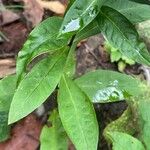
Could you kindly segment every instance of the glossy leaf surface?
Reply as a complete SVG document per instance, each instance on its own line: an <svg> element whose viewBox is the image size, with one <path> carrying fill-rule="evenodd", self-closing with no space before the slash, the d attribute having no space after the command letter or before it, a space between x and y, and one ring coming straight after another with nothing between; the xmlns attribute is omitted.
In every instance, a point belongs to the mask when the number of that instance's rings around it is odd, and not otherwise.
<svg viewBox="0 0 150 150"><path fill-rule="evenodd" d="M76 0L70 8L66 14L64 18L64 20L60 29L59 35L66 35L64 34L71 36L76 33L80 30L86 26L96 17L99 12L102 5L104 1L105 0Z"/></svg>
<svg viewBox="0 0 150 150"><path fill-rule="evenodd" d="M26 70L27 65L29 64L31 60L32 60L37 56L43 53L50 52L54 52L54 51L62 49L62 47L66 46L67 44L67 39L57 39L57 35L62 22L62 18L56 17L52 17L47 19L37 26L30 34L22 49L19 53L17 61L17 74L19 79L19 83L22 78L23 78L23 74Z"/></svg>
<svg viewBox="0 0 150 150"><path fill-rule="evenodd" d="M150 5L142 4L134 2L127 0L110 0L108 1L104 4L115 9L125 16L126 17L133 23L137 23L148 20L150 19Z"/></svg>
<svg viewBox="0 0 150 150"><path fill-rule="evenodd" d="M10 76L5 78L1 80L0 81L0 141L2 141L6 140L9 136L10 126L8 126L8 114L11 102L16 88L16 76Z"/></svg>
<svg viewBox="0 0 150 150"><path fill-rule="evenodd" d="M112 132L114 131L110 132L107 133L110 140L111 140L113 147L112 149L115 150L145 150L144 146L143 146L142 142L141 142L137 139L133 137L128 134L120 132Z"/></svg>
<svg viewBox="0 0 150 150"><path fill-rule="evenodd" d="M60 83L60 87L58 97L58 105L60 117L63 125L69 137L75 146L77 150L97 150L98 138L99 131L98 130L98 126L95 114L93 107L91 103L88 99L81 91L72 80L65 76L63 76Z"/></svg>
<svg viewBox="0 0 150 150"><path fill-rule="evenodd" d="M77 79L75 81L79 87L83 90L93 103L101 103L118 101L123 100L126 98L130 97L132 95L137 95L138 91L140 94L140 86L139 81L135 79L130 76L112 71L104 70L98 70L96 71L90 72Z"/></svg>
<svg viewBox="0 0 150 150"><path fill-rule="evenodd" d="M33 68L31 72L29 72L19 85L18 89L16 91L11 104L9 115L9 124L12 123L13 123L24 117L33 111L43 103L47 98L54 90L58 83L61 77L66 59L66 52L65 54L63 49L62 51L45 59L41 61Z"/></svg>
<svg viewBox="0 0 150 150"><path fill-rule="evenodd" d="M50 116L50 119L49 117L48 122L52 124L51 128L50 126L49 128L46 124L43 128L42 131L40 138L41 143L40 150L67 150L68 148L68 141L67 136L65 132L61 122L60 119L59 115L57 111L58 110L54 110Z"/></svg>
<svg viewBox="0 0 150 150"><path fill-rule="evenodd" d="M109 7L105 7L102 7L102 11L98 17L98 23L101 30L101 31L105 37L113 47L118 48L123 55L139 63L147 65L150 65L150 56L144 44L139 41L139 37L137 32L132 24L121 14L115 10Z"/></svg>

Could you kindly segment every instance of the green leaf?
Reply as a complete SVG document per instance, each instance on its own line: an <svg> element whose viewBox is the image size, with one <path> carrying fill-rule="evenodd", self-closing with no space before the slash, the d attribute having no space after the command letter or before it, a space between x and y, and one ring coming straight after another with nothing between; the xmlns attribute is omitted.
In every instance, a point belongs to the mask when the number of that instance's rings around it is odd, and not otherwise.
<svg viewBox="0 0 150 150"><path fill-rule="evenodd" d="M66 14L64 20L62 24L59 32L59 36L64 35L71 36L76 33L80 30L86 26L96 17L99 12L102 5L105 0L76 0L70 8Z"/></svg>
<svg viewBox="0 0 150 150"><path fill-rule="evenodd" d="M92 22L82 29L82 30L78 32L76 36L74 41L76 42L80 42L80 41L89 37L90 36L96 35L97 34L101 32L98 26L98 24L96 18L92 21Z"/></svg>
<svg viewBox="0 0 150 150"><path fill-rule="evenodd" d="M8 126L8 114L11 102L16 88L16 76L10 76L5 78L1 80L0 81L0 141L4 141L4 140L8 139L10 130L10 126Z"/></svg>
<svg viewBox="0 0 150 150"><path fill-rule="evenodd" d="M66 133L64 130L64 129L60 120L59 114L58 114L57 110L54 110L50 116L48 120L49 123L52 123L52 125L53 126L49 127L46 125L43 127L42 132L40 136L41 146L40 145L40 150L67 150L68 148L68 141Z"/></svg>
<svg viewBox="0 0 150 150"><path fill-rule="evenodd" d="M58 95L58 105L60 117L65 130L75 146L77 150L97 150L98 138L99 131L98 130L98 125L96 120L96 116L92 105L90 101L88 99L81 91L71 79L66 76L63 76L60 83L60 87Z"/></svg>
<svg viewBox="0 0 150 150"><path fill-rule="evenodd" d="M105 37L113 47L118 48L122 54L131 59L139 63L147 65L150 65L150 56L147 50L146 49L144 44L139 41L139 37L137 32L132 24L121 14L115 10L111 8L104 6L106 7L102 7L102 11L98 17L97 16L99 26L101 30Z"/></svg>
<svg viewBox="0 0 150 150"><path fill-rule="evenodd" d="M47 19L38 25L30 34L22 49L19 53L17 61L17 66L16 71L17 69L18 83L24 77L24 73L25 73L27 65L31 62L34 58L43 53L50 52L54 52L61 49L67 45L67 39L58 39L57 37L61 23L62 23L62 18L56 17L52 17Z"/></svg>
<svg viewBox="0 0 150 150"><path fill-rule="evenodd" d="M73 77L75 73L75 68L76 70L75 66L76 68L76 54L75 50L76 50L77 43L73 43L71 47L66 61L66 65L65 66L64 71L69 77Z"/></svg>
<svg viewBox="0 0 150 150"><path fill-rule="evenodd" d="M11 104L9 115L9 124L12 123L13 123L24 117L33 111L43 103L52 92L53 92L57 85L61 77L66 59L66 52L65 54L66 49L41 61L31 70L21 82L18 87L18 88L15 93Z"/></svg>
<svg viewBox="0 0 150 150"><path fill-rule="evenodd" d="M133 23L137 23L148 20L150 19L150 6L145 4L141 4L127 0L110 0L106 2L105 5L111 7L115 9L125 16L127 18Z"/></svg>
<svg viewBox="0 0 150 150"><path fill-rule="evenodd" d="M115 132L111 131L113 132L108 132L107 135L111 142L112 142L113 148L111 149L116 150L145 150L145 149L142 143L137 139L133 137L128 134L120 132Z"/></svg>
<svg viewBox="0 0 150 150"><path fill-rule="evenodd" d="M139 81L135 79L130 76L116 72L112 71L104 70L99 70L91 72L90 72L75 80L75 81L77 84L86 94L90 99L93 103L102 103L118 101L123 100L126 98L129 98L130 96L140 94L140 86Z"/></svg>

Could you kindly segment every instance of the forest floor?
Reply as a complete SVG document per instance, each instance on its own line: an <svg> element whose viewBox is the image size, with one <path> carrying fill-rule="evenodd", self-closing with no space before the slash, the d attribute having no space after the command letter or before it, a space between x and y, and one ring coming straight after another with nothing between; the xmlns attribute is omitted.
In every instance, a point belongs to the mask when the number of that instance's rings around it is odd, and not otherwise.
<svg viewBox="0 0 150 150"><path fill-rule="evenodd" d="M50 7L45 8L44 4L38 3L34 0L0 0L0 63L0 79L10 74L15 74L15 64L18 53L21 49L29 34L32 29L40 22L48 17L56 15L63 16L64 11L67 5L67 1L64 0L58 1L58 5L52 8L49 2ZM48 111L52 110L56 105L54 101L56 98L55 92L44 104L46 110L42 117L38 117L35 112L31 114L24 119L15 124L12 128L11 135L10 139L5 142L0 143L0 150L37 150L40 144L39 140L40 134L42 128L45 123L45 119L48 115ZM77 62L76 69L76 76L80 76L85 73L92 70L101 69L113 70L118 71L117 63L111 63L109 54L105 51L104 44L104 40L101 34L94 36L87 39L78 44L78 46L76 49ZM123 112L126 109L127 105L125 102L121 102L113 104L96 104L95 108L100 126L100 132L108 124L113 120L117 119ZM127 66L124 72L131 75L138 76L145 78L139 68L141 65L134 65L132 66ZM98 147L104 150L108 149L106 142L102 137L102 144ZM70 146L70 150L74 150L73 146Z"/></svg>

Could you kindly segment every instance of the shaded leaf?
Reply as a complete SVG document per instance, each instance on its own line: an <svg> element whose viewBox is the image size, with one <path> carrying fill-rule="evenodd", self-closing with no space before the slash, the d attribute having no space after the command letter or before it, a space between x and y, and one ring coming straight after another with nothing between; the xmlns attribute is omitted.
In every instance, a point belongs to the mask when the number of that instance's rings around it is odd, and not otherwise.
<svg viewBox="0 0 150 150"><path fill-rule="evenodd" d="M24 117L33 111L43 103L47 98L54 90L58 83L61 77L66 59L66 54L63 49L62 51L43 60L38 63L26 76L21 82L18 87L14 95L13 100L11 104L9 115L9 124L12 123L13 123Z"/></svg>
<svg viewBox="0 0 150 150"><path fill-rule="evenodd" d="M141 4L127 0L110 0L108 1L104 4L115 9L125 16L127 18L133 23L137 23L148 20L150 19L150 7L149 5Z"/></svg>
<svg viewBox="0 0 150 150"><path fill-rule="evenodd" d="M112 71L104 70L99 70L91 72L90 72L75 80L75 81L79 87L83 90L93 103L102 103L118 101L123 100L126 98L128 98L132 95L137 95L138 92L140 95L140 86L139 81L135 79L130 76L116 72Z"/></svg>
<svg viewBox="0 0 150 150"><path fill-rule="evenodd" d="M72 35L86 26L96 17L100 10L100 8L102 5L104 1L105 0L76 0L70 8L66 14L63 22L60 29L59 34L60 36L65 34L70 36Z"/></svg>
<svg viewBox="0 0 150 150"><path fill-rule="evenodd" d="M94 20L80 31L78 32L76 36L74 41L76 42L77 40L78 42L89 37L90 36L96 35L97 34L101 32L99 27L98 26L97 20L95 18Z"/></svg>
<svg viewBox="0 0 150 150"><path fill-rule="evenodd" d="M63 76L60 83L60 87L58 95L58 105L60 117L65 130L75 146L77 150L97 150L98 138L99 131L98 130L98 125L96 119L95 113L92 105L88 99L80 90L73 81L66 76Z"/></svg>
<svg viewBox="0 0 150 150"><path fill-rule="evenodd" d="M139 63L147 65L150 65L150 56L144 44L139 41L139 37L137 32L132 24L121 14L115 10L109 7L105 7L102 7L102 11L98 17L98 23L101 30L105 37L110 43L113 47L118 48L123 55Z"/></svg>
<svg viewBox="0 0 150 150"><path fill-rule="evenodd" d="M111 131L113 132L108 132L107 135L111 142L112 142L113 148L111 149L116 150L145 150L145 149L142 143L137 139L133 137L128 134L120 132L115 132Z"/></svg>
<svg viewBox="0 0 150 150"><path fill-rule="evenodd" d="M68 149L67 136L65 132L61 122L59 116L58 112L55 109L50 116L51 117L47 120L53 124L51 125L53 126L49 127L46 125L43 127L42 132L40 138L41 143L40 150L66 150Z"/></svg>
<svg viewBox="0 0 150 150"><path fill-rule="evenodd" d="M11 102L16 88L16 76L10 76L5 78L1 80L0 81L0 141L2 141L6 140L9 136L10 126L8 126L8 114Z"/></svg>
<svg viewBox="0 0 150 150"><path fill-rule="evenodd" d="M19 53L17 61L17 74L19 82L23 77L23 74L26 70L27 65L37 56L43 53L50 52L54 52L54 51L62 49L63 46L64 48L67 42L67 39L58 39L56 38L61 24L62 23L62 19L58 17L52 17L47 19L37 26L30 34L22 49Z"/></svg>

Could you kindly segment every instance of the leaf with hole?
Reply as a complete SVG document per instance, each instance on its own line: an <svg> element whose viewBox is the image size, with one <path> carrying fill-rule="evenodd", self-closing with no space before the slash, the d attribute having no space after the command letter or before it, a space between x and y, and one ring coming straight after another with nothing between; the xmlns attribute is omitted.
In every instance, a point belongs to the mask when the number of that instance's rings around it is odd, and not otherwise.
<svg viewBox="0 0 150 150"><path fill-rule="evenodd" d="M62 23L59 33L59 36L69 36L69 37L76 33L80 30L87 26L98 14L102 5L103 4L105 0L76 0L67 12Z"/></svg>
<svg viewBox="0 0 150 150"><path fill-rule="evenodd" d="M126 98L129 98L130 96L134 96L141 92L140 82L130 76L116 72L112 71L104 70L99 70L91 72L90 72L75 80L76 83L82 90L90 99L93 103L100 103L113 102L123 100Z"/></svg>

